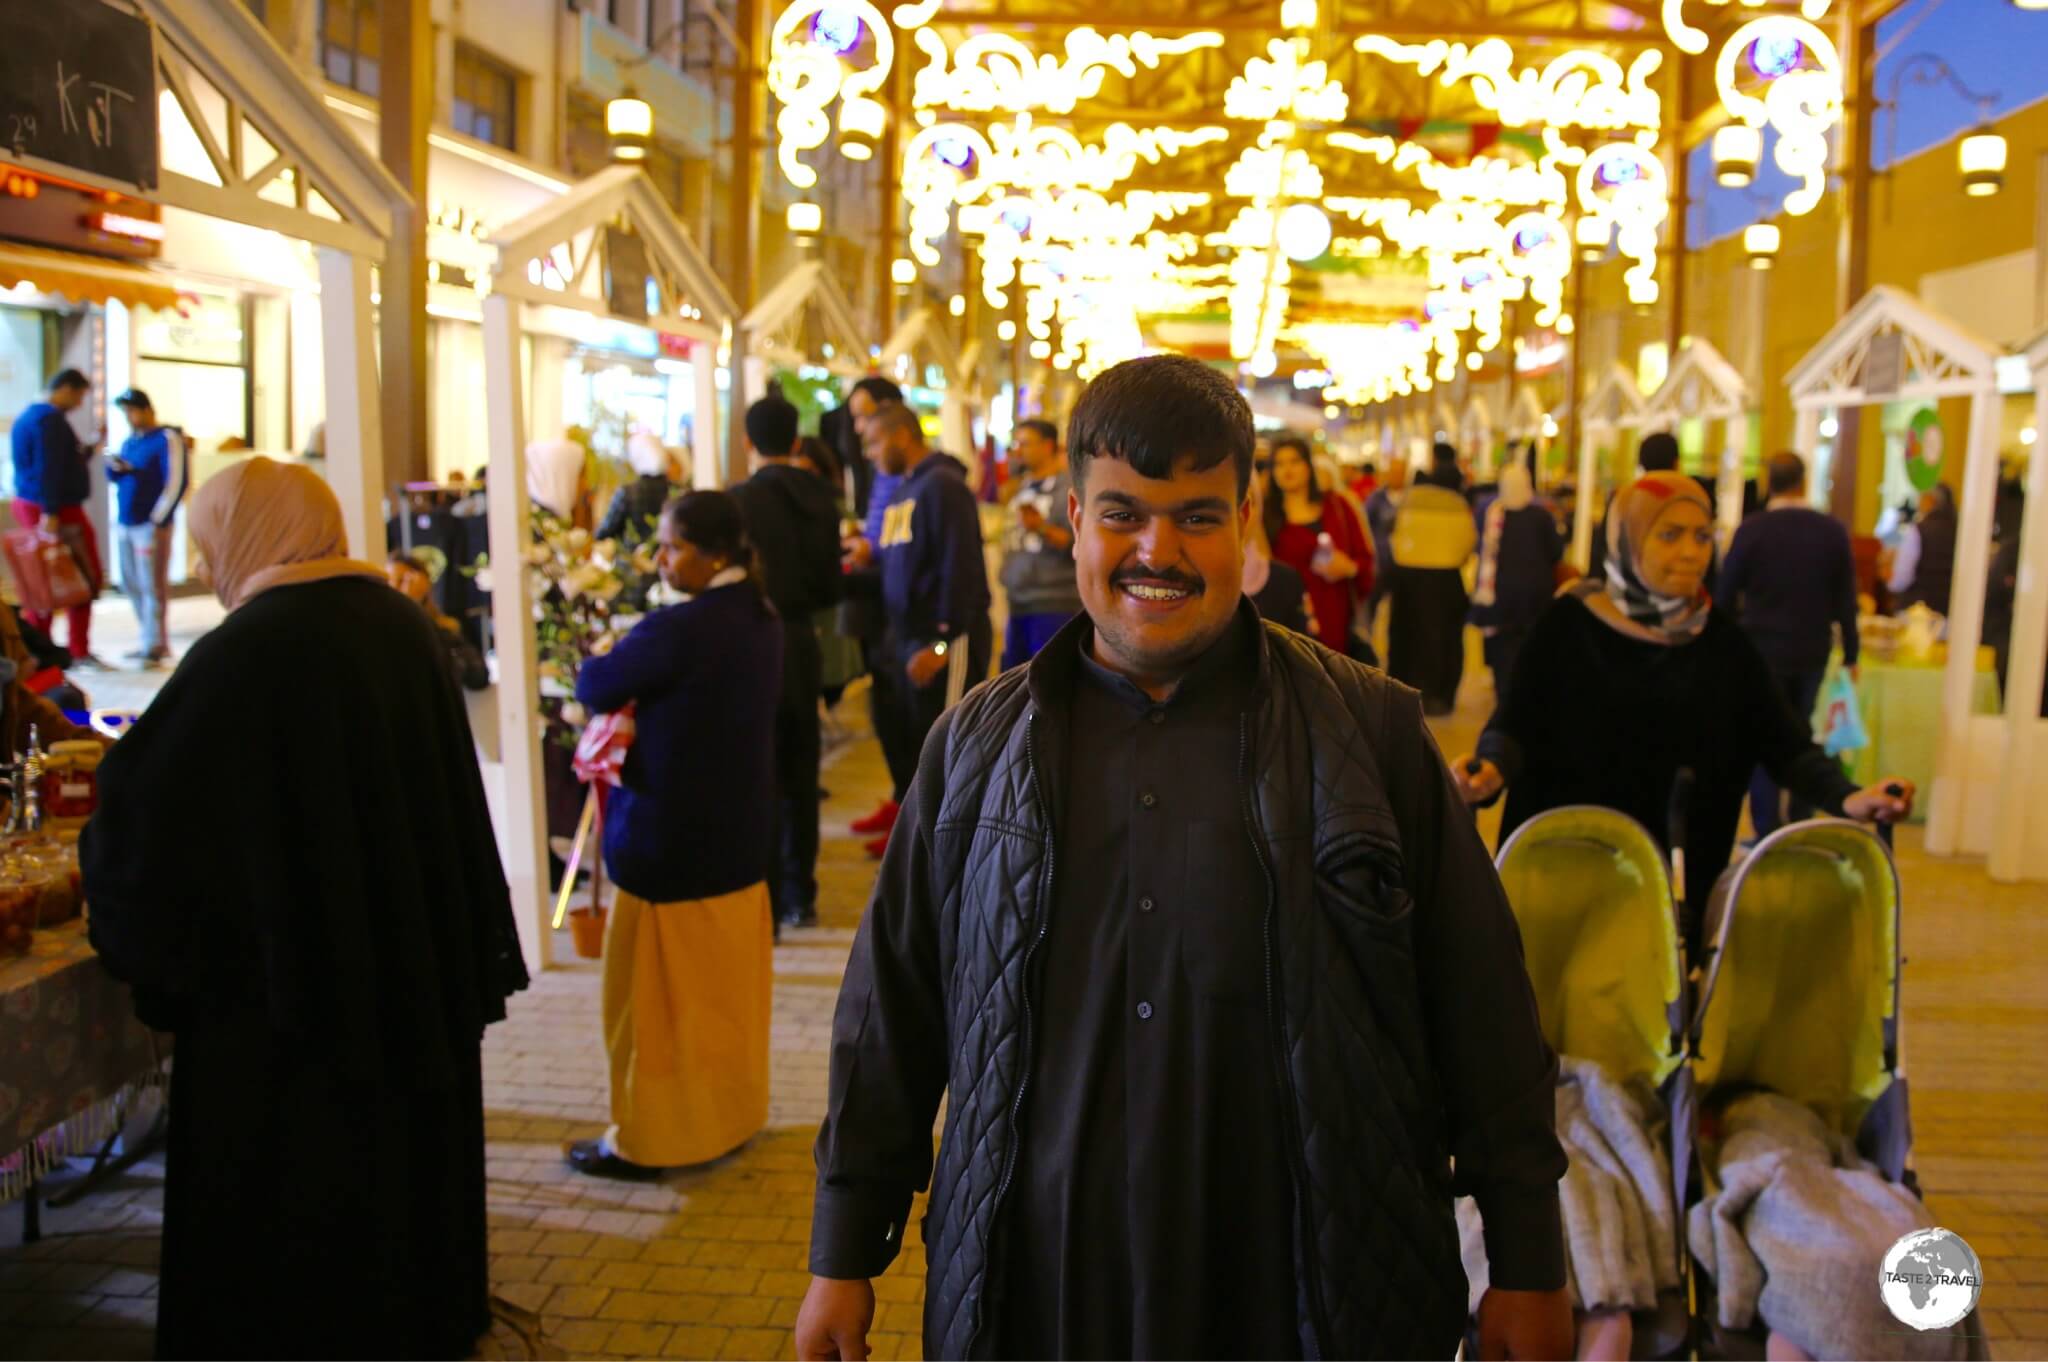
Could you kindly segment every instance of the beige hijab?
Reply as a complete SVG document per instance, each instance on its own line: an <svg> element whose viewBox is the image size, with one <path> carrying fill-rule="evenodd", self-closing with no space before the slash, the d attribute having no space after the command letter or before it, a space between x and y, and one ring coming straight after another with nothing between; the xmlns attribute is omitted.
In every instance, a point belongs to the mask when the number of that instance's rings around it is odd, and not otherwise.
<svg viewBox="0 0 2048 1362"><path fill-rule="evenodd" d="M193 498L188 521L191 536L202 554L216 595L231 612L271 588L346 576L384 577L381 568L346 557L346 534L339 504L323 480L309 469L259 456L237 462L205 481Z"/></svg>

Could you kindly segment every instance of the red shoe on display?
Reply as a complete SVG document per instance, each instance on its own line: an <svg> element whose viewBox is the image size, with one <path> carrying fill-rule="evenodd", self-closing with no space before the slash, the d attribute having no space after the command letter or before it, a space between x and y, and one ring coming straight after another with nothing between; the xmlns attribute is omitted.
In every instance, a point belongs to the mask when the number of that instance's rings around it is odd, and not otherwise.
<svg viewBox="0 0 2048 1362"><path fill-rule="evenodd" d="M864 848L870 858L879 860L884 856L890 841L890 835L886 833L865 843Z"/></svg>
<svg viewBox="0 0 2048 1362"><path fill-rule="evenodd" d="M852 823L850 827L855 834L870 836L887 833L892 830L899 813L899 804L891 798L883 801L873 813Z"/></svg>

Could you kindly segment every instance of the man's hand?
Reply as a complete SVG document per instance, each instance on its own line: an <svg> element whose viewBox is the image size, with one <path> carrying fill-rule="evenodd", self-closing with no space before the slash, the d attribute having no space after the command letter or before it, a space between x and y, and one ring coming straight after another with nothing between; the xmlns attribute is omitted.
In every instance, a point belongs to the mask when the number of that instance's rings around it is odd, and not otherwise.
<svg viewBox="0 0 2048 1362"><path fill-rule="evenodd" d="M1451 773L1460 797L1469 805L1481 804L1494 797L1504 786L1504 776L1497 766L1490 761L1468 755L1452 762Z"/></svg>
<svg viewBox="0 0 2048 1362"><path fill-rule="evenodd" d="M1905 821L1912 813L1916 791L1914 783L1896 776L1878 781L1876 785L1856 792L1844 800L1844 813L1849 819L1869 823L1895 823Z"/></svg>
<svg viewBox="0 0 2048 1362"><path fill-rule="evenodd" d="M801 1307L794 1331L797 1357L803 1362L865 1362L869 1355L867 1337L877 1308L872 1283L866 1280L842 1280L814 1277Z"/></svg>
<svg viewBox="0 0 2048 1362"><path fill-rule="evenodd" d="M1019 508L1018 514L1020 525L1029 533L1038 534L1044 529L1046 522L1043 513L1035 506L1027 505Z"/></svg>
<svg viewBox="0 0 2048 1362"><path fill-rule="evenodd" d="M1340 550L1332 549L1326 560L1319 566L1315 568L1316 573L1325 580L1333 583L1348 580L1357 576L1359 571L1359 566L1357 562Z"/></svg>
<svg viewBox="0 0 2048 1362"><path fill-rule="evenodd" d="M932 645L913 655L906 664L906 671L913 684L922 688L932 683L944 670L947 664L946 654L938 650L938 645Z"/></svg>
<svg viewBox="0 0 2048 1362"><path fill-rule="evenodd" d="M853 536L842 541L842 567L849 571L861 571L872 565L874 557L873 544L864 536Z"/></svg>
<svg viewBox="0 0 2048 1362"><path fill-rule="evenodd" d="M1575 1328L1568 1291L1514 1291L1495 1288L1485 1292L1478 1312L1479 1358L1484 1359L1571 1359L1575 1354Z"/></svg>

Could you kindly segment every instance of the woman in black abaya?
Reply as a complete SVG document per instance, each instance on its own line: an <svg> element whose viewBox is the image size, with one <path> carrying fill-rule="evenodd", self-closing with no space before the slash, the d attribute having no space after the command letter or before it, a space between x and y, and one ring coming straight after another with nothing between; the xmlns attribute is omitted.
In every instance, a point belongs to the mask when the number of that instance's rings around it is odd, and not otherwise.
<svg viewBox="0 0 2048 1362"><path fill-rule="evenodd" d="M1453 710L1464 667L1464 626L1469 603L1462 572L1477 543L1477 528L1451 446L1435 445L1432 469L1415 477L1396 519L1390 545L1395 572L1389 586L1390 601L1388 672L1421 692L1426 714L1443 716Z"/></svg>
<svg viewBox="0 0 2048 1362"><path fill-rule="evenodd" d="M193 649L150 709L98 768L102 801L80 848L92 941L110 971L131 985L139 1017L175 1037L157 1346L160 1357L466 1357L489 1324L480 1034L527 979L461 700L424 616L367 564L346 559L339 505L315 473L256 457L214 476L194 498L189 523L229 617Z"/></svg>

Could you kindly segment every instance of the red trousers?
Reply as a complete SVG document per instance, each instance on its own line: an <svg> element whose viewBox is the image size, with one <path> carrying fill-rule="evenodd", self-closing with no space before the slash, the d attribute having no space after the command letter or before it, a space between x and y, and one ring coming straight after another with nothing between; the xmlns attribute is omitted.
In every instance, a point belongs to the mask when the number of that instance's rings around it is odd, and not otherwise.
<svg viewBox="0 0 2048 1362"><path fill-rule="evenodd" d="M94 528L82 505L60 508L55 514L61 525L77 527L89 579L96 584L104 582L104 571ZM67 646L74 659L88 656L93 604L88 603L64 611L68 624ZM40 523L44 510L35 503L17 498L12 501L13 514L18 526L31 529ZM24 609L21 616L40 629L49 631L53 622L49 615Z"/></svg>

